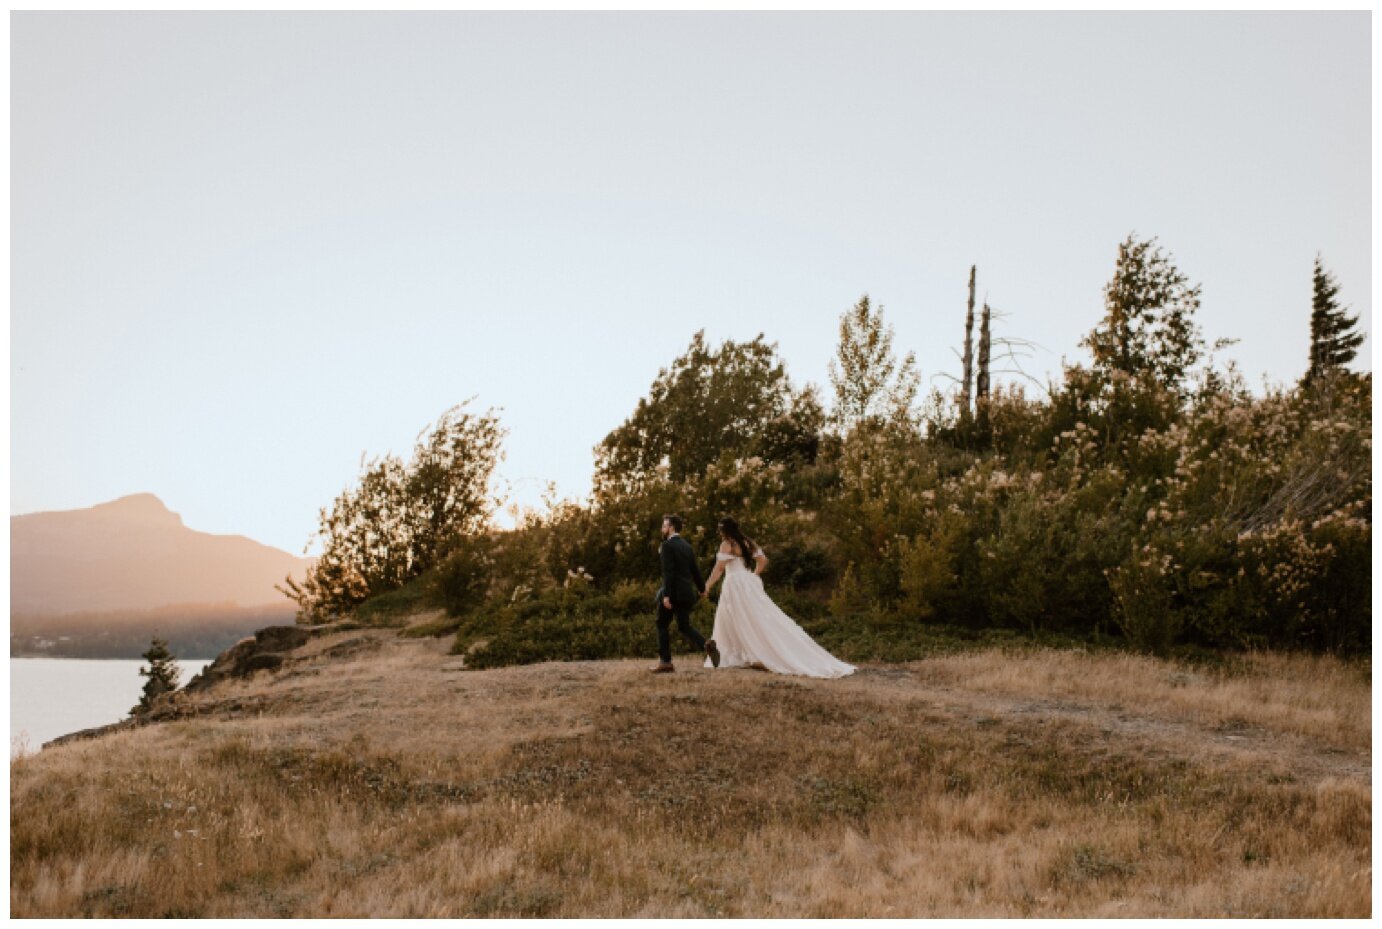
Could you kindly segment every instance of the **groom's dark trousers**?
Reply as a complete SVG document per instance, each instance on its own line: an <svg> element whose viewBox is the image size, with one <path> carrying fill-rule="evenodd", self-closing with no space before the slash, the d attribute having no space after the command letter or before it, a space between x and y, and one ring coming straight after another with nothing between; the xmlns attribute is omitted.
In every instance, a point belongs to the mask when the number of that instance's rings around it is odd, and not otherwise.
<svg viewBox="0 0 1382 929"><path fill-rule="evenodd" d="M690 615L705 588L691 545L677 534L664 542L659 552L663 573L663 586L656 594L658 642L660 661L671 664L670 625L675 617L680 632L693 643L698 650L704 651L706 640L690 623ZM673 607L668 610L663 597L670 598Z"/></svg>

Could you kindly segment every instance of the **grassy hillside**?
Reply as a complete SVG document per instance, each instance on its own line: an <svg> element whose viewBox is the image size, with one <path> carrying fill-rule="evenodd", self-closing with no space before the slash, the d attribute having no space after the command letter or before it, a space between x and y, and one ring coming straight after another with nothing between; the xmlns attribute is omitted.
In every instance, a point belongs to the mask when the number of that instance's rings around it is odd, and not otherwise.
<svg viewBox="0 0 1382 929"><path fill-rule="evenodd" d="M811 681L746 670L708 671L683 661L676 675L647 675L648 661L620 660L463 671L448 638L406 637L391 629L358 629L317 636L288 654L282 668L184 696L180 719L52 747L11 763L11 903L13 916L1363 916L1370 915L1370 665L1320 657L1253 654L1215 668L1114 653L988 647L901 665L869 665L843 681Z"/></svg>

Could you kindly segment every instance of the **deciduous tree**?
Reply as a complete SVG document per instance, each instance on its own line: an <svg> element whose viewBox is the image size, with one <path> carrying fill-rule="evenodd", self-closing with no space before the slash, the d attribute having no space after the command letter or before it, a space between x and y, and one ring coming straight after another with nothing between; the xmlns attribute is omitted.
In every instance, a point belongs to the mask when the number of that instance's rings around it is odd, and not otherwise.
<svg viewBox="0 0 1382 929"><path fill-rule="evenodd" d="M845 432L867 419L905 419L910 417L919 385L919 378L914 353L909 352L899 364L893 352L894 331L885 321L882 306L874 307L866 293L840 319L836 357L829 365L829 377L836 393L832 419Z"/></svg>
<svg viewBox="0 0 1382 929"><path fill-rule="evenodd" d="M646 397L640 400L632 415L596 447L595 499L606 503L635 493L659 476L678 484L704 473L708 466L727 452L736 457L756 456L770 462L814 461L825 416L812 388L794 389L774 344L767 343L761 334L749 342L724 341L717 349L707 345L703 331L695 333L688 350L659 372Z"/></svg>

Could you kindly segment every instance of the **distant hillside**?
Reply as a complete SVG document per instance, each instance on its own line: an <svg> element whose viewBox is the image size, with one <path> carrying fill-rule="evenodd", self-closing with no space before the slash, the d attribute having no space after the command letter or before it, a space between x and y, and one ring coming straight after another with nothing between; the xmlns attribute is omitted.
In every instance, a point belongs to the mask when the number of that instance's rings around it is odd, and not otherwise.
<svg viewBox="0 0 1382 929"><path fill-rule="evenodd" d="M63 614L147 609L177 604L233 604L252 606L283 603L285 598L273 588L288 574L301 579L310 561L239 535L218 535L192 530L153 494L136 494L84 509L35 513L11 517L11 614Z"/></svg>
<svg viewBox="0 0 1382 929"><path fill-rule="evenodd" d="M139 658L156 635L168 641L171 651L181 659L212 659L252 632L265 627L295 623L296 605L285 599L281 603L247 607L233 605L172 605L152 609L48 615L10 614L10 657Z"/></svg>

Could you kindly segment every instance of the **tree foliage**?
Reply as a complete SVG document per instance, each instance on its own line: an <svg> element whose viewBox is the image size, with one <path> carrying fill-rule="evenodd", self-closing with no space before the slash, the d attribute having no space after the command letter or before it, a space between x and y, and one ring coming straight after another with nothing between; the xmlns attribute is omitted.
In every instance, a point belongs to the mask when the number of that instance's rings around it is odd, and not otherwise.
<svg viewBox="0 0 1382 929"><path fill-rule="evenodd" d="M505 433L492 409L481 415L467 411L468 400L447 410L436 422L419 433L410 462L388 454L367 463L357 486L343 490L330 507L320 509L317 537L324 549L301 585L286 577L286 587L277 588L299 604L299 621L320 621L345 614L369 597L394 590L436 565L459 540L483 531L494 508L489 485L494 468L502 457L501 443Z"/></svg>
<svg viewBox="0 0 1382 929"><path fill-rule="evenodd" d="M1363 333L1355 331L1358 321L1357 315L1350 316L1337 300L1339 287L1333 275L1325 269L1321 257L1317 254L1314 266L1309 365L1305 377L1305 382L1313 382L1344 368L1354 357L1364 338Z"/></svg>
<svg viewBox="0 0 1382 929"><path fill-rule="evenodd" d="M145 713L151 709L156 698L162 694L173 691L179 686L180 670L176 663L176 657L169 651L167 641L158 637L153 637L150 648L141 655L148 663L148 667L140 667L139 674L146 679L139 702L129 712L136 715Z"/></svg>
<svg viewBox="0 0 1382 929"><path fill-rule="evenodd" d="M903 421L910 418L920 381L914 353L909 351L899 365L893 351L894 331L884 320L883 306L879 305L875 308L866 294L840 317L836 357L829 365L829 376L836 396L831 419L846 432L866 419Z"/></svg>
<svg viewBox="0 0 1382 929"><path fill-rule="evenodd" d="M1200 285L1192 286L1154 239L1139 242L1132 233L1119 246L1115 272L1104 291L1105 317L1082 342L1093 353L1093 368L1105 379L1155 383L1183 397L1191 370L1203 355L1203 341L1195 320L1200 302Z"/></svg>
<svg viewBox="0 0 1382 929"><path fill-rule="evenodd" d="M681 483L704 473L711 463L725 454L738 458L758 457L769 462L809 462L815 458L824 414L812 389L795 390L774 345L767 342L761 334L749 342L726 341L717 348L709 347L701 330L695 334L686 352L660 371L647 396L639 401L632 415L597 446L594 482L596 500L606 504L634 495L659 478Z"/></svg>

